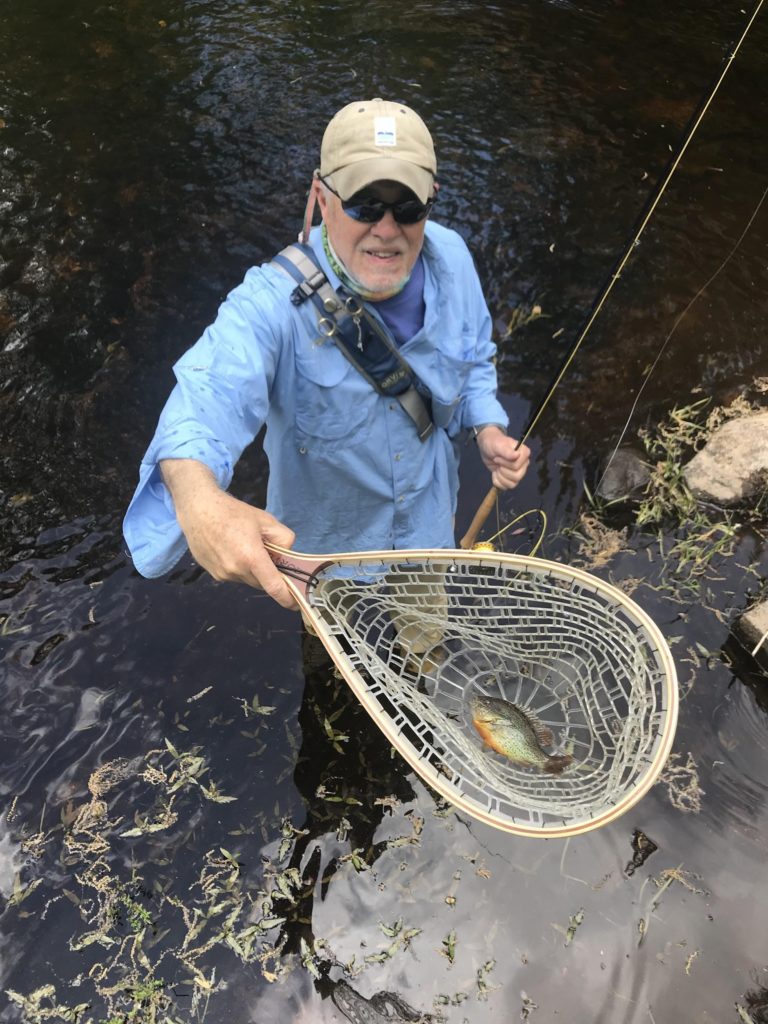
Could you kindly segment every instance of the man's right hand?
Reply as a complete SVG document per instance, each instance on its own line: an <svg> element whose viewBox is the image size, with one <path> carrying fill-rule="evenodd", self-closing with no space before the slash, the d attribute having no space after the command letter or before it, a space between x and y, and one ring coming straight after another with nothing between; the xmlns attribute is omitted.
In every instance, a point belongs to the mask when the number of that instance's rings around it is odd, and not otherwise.
<svg viewBox="0 0 768 1024"><path fill-rule="evenodd" d="M288 549L295 541L295 533L267 512L235 498L220 488L211 470L202 463L187 459L168 459L160 462L162 476L173 497L177 518L195 560L217 580L241 582L261 589L286 609L296 609L297 605L287 584L264 546L264 541Z"/></svg>

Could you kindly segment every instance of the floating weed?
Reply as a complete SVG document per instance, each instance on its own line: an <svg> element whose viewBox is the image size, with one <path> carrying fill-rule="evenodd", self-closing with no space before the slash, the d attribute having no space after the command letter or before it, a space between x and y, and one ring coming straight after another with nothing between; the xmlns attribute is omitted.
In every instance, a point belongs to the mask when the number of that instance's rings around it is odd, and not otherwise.
<svg viewBox="0 0 768 1024"><path fill-rule="evenodd" d="M116 842L158 835L182 818L181 807L192 795L222 803L214 783L205 781L209 766L198 750L182 752L167 740L165 747L133 761L113 761L93 771L88 783L90 800L78 807L70 803L62 809L61 822L48 832L43 829L44 815L38 833L23 840L39 859L59 833L62 850L57 859L73 870L74 886L61 888L36 916L44 917L50 903L65 896L83 925L69 938L69 949L80 956L85 949L97 961L73 984L92 987L104 1010L96 1019L86 1013L96 999L73 1006L59 1002L53 986L45 986L27 995L16 992L10 997L20 1008L25 1024L47 1021L75 1021L79 1024L181 1024L174 1012L174 992L179 985L191 988L191 1001L185 1003L184 1022L204 1017L209 998L219 986L207 958L225 947L243 963L259 965L266 981L274 981L291 969L291 961L281 956L286 939L269 942L269 934L287 922L276 906L295 906L301 894L302 877L295 867L279 873L267 866L264 883L270 891L246 883L238 853L221 846L206 853L197 880L177 894L170 878L145 882L136 867L128 880L121 877L122 861L114 856ZM130 781L159 791L154 811L134 809L132 828L124 828L124 820L105 800L119 783ZM25 883L19 878L9 906L22 916L19 906L43 885L42 876ZM279 825L282 857L287 855L297 836L305 834L284 817ZM146 861L155 876L162 861L156 844ZM134 863L141 844L131 847ZM135 793L130 793L130 803L135 808Z"/></svg>
<svg viewBox="0 0 768 1024"><path fill-rule="evenodd" d="M433 1007L436 1009L446 1006L459 1006L466 1001L469 997L466 992L460 991L452 995L442 994L437 995L433 1000Z"/></svg>
<svg viewBox="0 0 768 1024"><path fill-rule="evenodd" d="M477 971L476 976L476 980L479 1000L487 1000L489 993L499 986L491 986L488 981L488 976L494 968L496 964L495 959L490 959L483 964Z"/></svg>
<svg viewBox="0 0 768 1024"><path fill-rule="evenodd" d="M300 940L301 962L310 975L317 980L321 980L322 976L315 950L312 949L303 937Z"/></svg>
<svg viewBox="0 0 768 1024"><path fill-rule="evenodd" d="M286 858L292 847L296 837L303 836L309 834L307 829L302 830L298 829L293 825L289 816L284 816L280 823L280 829L281 841L278 850L278 861L281 862Z"/></svg>
<svg viewBox="0 0 768 1024"><path fill-rule="evenodd" d="M245 718L248 719L268 716L276 710L276 706L266 706L261 704L257 695L255 695L250 702L244 698L235 698L241 706Z"/></svg>
<svg viewBox="0 0 768 1024"><path fill-rule="evenodd" d="M686 875L691 874L688 872L682 872L682 865L677 868L664 869L661 873L661 878L665 880L668 878L679 883L691 893L706 896L710 894L707 891L696 887L686 879ZM653 879L660 888L663 883L655 879Z"/></svg>
<svg viewBox="0 0 768 1024"><path fill-rule="evenodd" d="M542 313L542 307L537 303L529 307L524 303L512 308L502 340L506 340L511 337L514 333L535 320L550 315Z"/></svg>
<svg viewBox="0 0 768 1024"><path fill-rule="evenodd" d="M681 764L682 754L676 752L671 754L658 778L657 785L661 784L666 786L668 798L673 807L681 812L698 814L701 809L701 798L704 794L699 781L698 767L692 753L688 752L686 762Z"/></svg>
<svg viewBox="0 0 768 1024"><path fill-rule="evenodd" d="M638 929L639 935L638 946L642 944L649 928L651 917L658 905L664 892L676 881L690 892L701 895L708 895L706 891L694 887L685 877L687 873L682 871L682 863L675 868L666 869L661 872L659 878L651 878L657 887L657 892L649 902L643 915L638 923ZM686 965L686 974L690 974L690 968L693 961L701 951L697 950L688 957ZM641 894L648 881L647 878L641 889Z"/></svg>
<svg viewBox="0 0 768 1024"><path fill-rule="evenodd" d="M685 971L686 975L690 975L691 970L694 960L701 954L701 950L697 948L687 957L685 965Z"/></svg>
<svg viewBox="0 0 768 1024"><path fill-rule="evenodd" d="M390 959L399 952L408 949L412 940L421 933L421 928L404 928L403 919L399 919L390 926L379 921L379 927L385 936L394 939L387 948L365 956L365 964L383 963Z"/></svg>
<svg viewBox="0 0 768 1024"><path fill-rule="evenodd" d="M538 1005L523 990L521 993L522 1002L520 1019L523 1023L529 1020L532 1012L538 1008Z"/></svg>
<svg viewBox="0 0 768 1024"><path fill-rule="evenodd" d="M340 863L350 862L357 873L362 872L368 869L369 865L366 860L364 852L362 848L358 848L339 858Z"/></svg>
<svg viewBox="0 0 768 1024"><path fill-rule="evenodd" d="M442 941L442 948L440 951L441 955L447 958L452 965L455 961L456 945L457 938L455 930L452 930Z"/></svg>
<svg viewBox="0 0 768 1024"><path fill-rule="evenodd" d="M334 728L332 721L340 712L338 712L330 717L325 717L323 721L323 725L326 733L333 747L339 753L343 755L344 751L341 745L349 740L349 735L339 731Z"/></svg>
<svg viewBox="0 0 768 1024"><path fill-rule="evenodd" d="M304 921L298 914L315 879L306 877L288 860L307 830L297 828L276 802L273 815L257 814L253 827L234 829L234 836L259 828L272 858L263 855L255 881L236 845L217 845L187 867L193 874L182 882L171 866L181 850L191 846L204 804L226 800L211 779L209 760L198 746L184 751L167 739L163 747L131 761L114 761L99 767L89 778L87 800L65 804L54 827L46 831L44 811L36 834L23 839L38 858L54 856L73 873L40 910L43 878L19 877L10 907L21 916L29 905L40 920L52 902L60 901L61 912L76 918L67 946L80 962L87 955L90 968L70 984L89 989L87 1002L59 1002L54 986L12 996L25 1023L69 1020L78 1024L181 1024L177 1002L182 998L184 1024L205 1018L210 998L226 984L214 972L212 961L220 964L224 950L243 964L255 966L267 982L275 983L300 966L317 981L335 967L353 977L408 950L422 929L408 926L402 918L378 924L386 942L363 958L344 964L335 959L326 940L304 938L295 954L286 953L290 927ZM385 849L419 843L425 819L408 811L411 833L353 850L337 860L360 872L369 870L374 857ZM362 804L340 779L318 796L342 809ZM345 842L361 812L340 817L334 809L333 826ZM490 962L478 972L478 991L486 991ZM126 878L126 847L134 866ZM384 799L393 810L400 805L394 797ZM456 934L445 950L454 956Z"/></svg>
<svg viewBox="0 0 768 1024"><path fill-rule="evenodd" d="M569 946L572 942L578 929L583 922L585 915L584 908L580 908L575 914L569 916L569 924L567 928L557 923L552 923L552 927L565 936L564 946Z"/></svg>
<svg viewBox="0 0 768 1024"><path fill-rule="evenodd" d="M410 835L399 836L385 841L385 846L390 849L399 848L407 846L416 846L420 845L420 839L423 829L424 823L424 819L417 815L411 815L410 819L412 831Z"/></svg>
<svg viewBox="0 0 768 1024"><path fill-rule="evenodd" d="M26 885L22 884L20 873L17 872L14 878L13 889L7 905L11 907L19 906L26 898L32 894L39 885L43 882L42 878L35 879Z"/></svg>
<svg viewBox="0 0 768 1024"><path fill-rule="evenodd" d="M362 806L362 802L356 797L345 791L346 787L342 786L342 791L341 793L328 789L325 785L321 784L315 791L315 796L322 800L331 803L343 803L352 806Z"/></svg>
<svg viewBox="0 0 768 1024"><path fill-rule="evenodd" d="M77 1022L77 1024L90 1024L94 1018L86 1018L85 1015L90 1006L86 1003L81 1003L75 1006L66 1006L59 1003L56 994L55 988L51 983L37 989L26 996L12 990L5 990L11 1001L21 1008L24 1021L30 1024L47 1021Z"/></svg>
<svg viewBox="0 0 768 1024"><path fill-rule="evenodd" d="M602 523L596 515L582 511L577 524L566 532L577 537L580 543L579 550L580 559L578 563L583 569L594 569L603 567L617 554L627 548L627 527L617 531Z"/></svg>

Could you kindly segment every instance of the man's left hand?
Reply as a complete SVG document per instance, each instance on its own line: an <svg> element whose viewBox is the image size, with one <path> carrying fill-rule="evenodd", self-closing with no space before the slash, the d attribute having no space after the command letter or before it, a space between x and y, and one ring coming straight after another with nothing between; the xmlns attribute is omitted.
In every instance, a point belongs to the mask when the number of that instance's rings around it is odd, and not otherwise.
<svg viewBox="0 0 768 1024"><path fill-rule="evenodd" d="M530 459L530 450L524 443L518 447L518 442L513 438L508 436L499 428L494 425L489 425L480 430L476 438L481 457L486 468L491 472L493 485L500 491L516 487L525 475Z"/></svg>

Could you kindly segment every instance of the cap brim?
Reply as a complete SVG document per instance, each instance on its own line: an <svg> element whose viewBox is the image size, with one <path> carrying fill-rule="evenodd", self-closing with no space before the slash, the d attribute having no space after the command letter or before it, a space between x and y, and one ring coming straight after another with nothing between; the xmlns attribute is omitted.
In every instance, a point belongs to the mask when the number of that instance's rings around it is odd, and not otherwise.
<svg viewBox="0 0 768 1024"><path fill-rule="evenodd" d="M432 196L434 189L434 177L430 171L409 162L393 158L380 157L357 162L329 172L332 178L334 188L342 198L346 200L376 181L395 181L410 189L423 204Z"/></svg>

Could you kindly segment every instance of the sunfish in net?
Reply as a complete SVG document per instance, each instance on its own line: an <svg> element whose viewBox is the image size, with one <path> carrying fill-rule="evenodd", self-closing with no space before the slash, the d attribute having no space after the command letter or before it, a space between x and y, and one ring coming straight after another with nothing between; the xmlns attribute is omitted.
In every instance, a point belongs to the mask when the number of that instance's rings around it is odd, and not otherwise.
<svg viewBox="0 0 768 1024"><path fill-rule="evenodd" d="M569 754L548 754L542 747L554 745L554 736L549 728L542 725L536 717L506 700L476 694L470 701L473 724L487 746L516 764L533 767L552 774L559 774L572 764L574 758Z"/></svg>
<svg viewBox="0 0 768 1024"><path fill-rule="evenodd" d="M507 832L528 836L571 836L601 826L633 807L654 783L671 749L679 705L674 664L662 635L649 616L621 591L583 571L540 559L494 552L435 550L372 552L313 556L271 547L272 558L287 579L306 620L322 641L345 680L392 745L425 782L462 812ZM545 738L557 736L558 746L575 763L561 772L539 771L489 752L472 719L479 698L503 701L525 710Z"/></svg>

